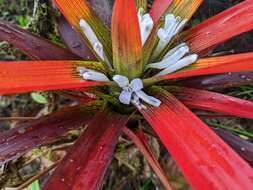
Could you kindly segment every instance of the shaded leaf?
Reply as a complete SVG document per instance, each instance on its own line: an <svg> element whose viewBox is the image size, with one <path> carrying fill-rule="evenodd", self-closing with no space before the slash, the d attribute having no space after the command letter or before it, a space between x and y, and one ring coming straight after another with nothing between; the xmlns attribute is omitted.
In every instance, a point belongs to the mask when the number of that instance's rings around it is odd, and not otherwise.
<svg viewBox="0 0 253 190"><path fill-rule="evenodd" d="M199 77L189 78L186 80L181 80L174 83L173 84L182 86L198 88L202 89L215 90L219 90L234 87L239 87L245 85L252 85L253 83L253 72L240 72L238 73L230 73L218 75L206 76Z"/></svg>
<svg viewBox="0 0 253 190"><path fill-rule="evenodd" d="M95 56L88 46L84 43L82 38L80 34L74 30L73 29L67 22L64 17L60 17L58 23L58 27L59 33L61 38L68 47L72 52L85 60L96 60L96 58Z"/></svg>
<svg viewBox="0 0 253 190"><path fill-rule="evenodd" d="M91 7L92 7L94 11L106 26L109 28L111 27L112 8L112 2L109 0L88 0L91 5Z"/></svg>
<svg viewBox="0 0 253 190"><path fill-rule="evenodd" d="M229 145L244 159L253 167L253 144L229 132L225 130L221 129L214 129L215 132Z"/></svg>
<svg viewBox="0 0 253 190"><path fill-rule="evenodd" d="M81 19L85 20L89 25L90 26L100 42L103 46L103 49L109 61L111 61L112 53L111 41L109 29L104 25L94 12L87 1L88 0L54 0L55 3L61 12L68 21L73 28L74 29L81 34L87 43L91 49L92 51L93 49L93 44L91 44L85 35L82 31L79 24Z"/></svg>
<svg viewBox="0 0 253 190"><path fill-rule="evenodd" d="M14 25L4 21L0 21L0 40L2 41L6 41L10 43L15 47L21 50L32 59L43 60L78 60L81 58L80 57L72 53L68 50L58 46L50 41L36 35L25 30Z"/></svg>
<svg viewBox="0 0 253 190"><path fill-rule="evenodd" d="M253 179L253 171L247 163L243 160L210 129L189 110L168 92L155 90L157 97L163 102L160 107L156 108L154 107L150 107L140 110L157 134L173 158L177 163L190 184L195 190L202 190L204 186L205 190L222 189L252 189Z"/></svg>
<svg viewBox="0 0 253 190"><path fill-rule="evenodd" d="M0 164L3 164L18 157L34 148L43 144L48 143L56 139L65 134L68 130L76 129L86 124L90 119L92 115L92 110L87 109L83 109L80 107L69 107L71 108L66 108L59 111L51 115L43 117L39 119L27 122L16 127L4 133L0 134Z"/></svg>
<svg viewBox="0 0 253 190"><path fill-rule="evenodd" d="M72 190L87 189L97 190L101 188L103 180L106 170L110 163L112 159L113 153L120 134L127 121L127 117L114 113L103 112L97 114L94 118L89 124L88 127L69 151L67 155L59 165L55 171L53 175L46 184L43 190L61 189L62 190Z"/></svg>

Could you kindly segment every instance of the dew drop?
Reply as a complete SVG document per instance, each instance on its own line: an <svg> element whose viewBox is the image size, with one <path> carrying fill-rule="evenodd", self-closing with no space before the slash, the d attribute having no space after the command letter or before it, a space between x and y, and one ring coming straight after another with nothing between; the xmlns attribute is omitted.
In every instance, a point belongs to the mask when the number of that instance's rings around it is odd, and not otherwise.
<svg viewBox="0 0 253 190"><path fill-rule="evenodd" d="M23 134L27 131L23 128L19 128L21 129L18 129L18 133L21 134Z"/></svg>
<svg viewBox="0 0 253 190"><path fill-rule="evenodd" d="M246 79L247 77L244 75L240 75L241 80L242 79Z"/></svg>
<svg viewBox="0 0 253 190"><path fill-rule="evenodd" d="M73 46L71 47L76 48L80 48L81 47L81 43L77 42L73 43Z"/></svg>

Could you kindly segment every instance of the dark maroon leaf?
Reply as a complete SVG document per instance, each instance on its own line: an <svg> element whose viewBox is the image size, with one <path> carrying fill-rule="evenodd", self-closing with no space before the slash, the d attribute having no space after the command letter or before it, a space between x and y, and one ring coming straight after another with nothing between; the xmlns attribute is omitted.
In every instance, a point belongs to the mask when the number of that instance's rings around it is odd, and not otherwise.
<svg viewBox="0 0 253 190"><path fill-rule="evenodd" d="M222 129L215 129L215 132L228 144L243 158L253 167L253 144L239 137L234 135L229 132Z"/></svg>
<svg viewBox="0 0 253 190"><path fill-rule="evenodd" d="M59 111L51 115L35 120L25 123L0 135L0 164L2 164L16 158L21 155L34 148L38 146L52 141L61 136L71 129L76 129L85 124L90 120L92 114L87 114L91 111L86 111L82 108L78 107L69 107L71 108L66 108Z"/></svg>
<svg viewBox="0 0 253 190"><path fill-rule="evenodd" d="M74 146L70 149L67 155L59 165L53 175L46 184L43 190L51 190L55 189L64 190L97 190L101 188L103 180L106 170L109 165L112 158L114 149L118 140L120 134L127 121L127 117L118 114L106 112L102 112L97 114L94 118L89 124L88 127L77 141Z"/></svg>
<svg viewBox="0 0 253 190"><path fill-rule="evenodd" d="M253 72L244 72L242 73L231 73L219 75L206 76L200 77L188 78L188 79L175 82L174 84L182 86L191 87L202 89L217 90L221 90L227 88L235 87L239 87L243 85L252 85L253 83Z"/></svg>
<svg viewBox="0 0 253 190"><path fill-rule="evenodd" d="M59 18L58 25L59 33L61 37L61 38L72 52L81 57L85 60L96 60L96 58L90 49L85 43L82 39L81 35L72 28L68 23L63 16ZM111 3L107 0L89 0L90 3L94 11L99 17L103 22L106 25L110 28L111 25L112 7Z"/></svg>
<svg viewBox="0 0 253 190"><path fill-rule="evenodd" d="M58 28L61 38L68 47L72 52L85 60L97 60L93 53L90 49L84 42L80 34L74 30L73 29L70 25L65 19L64 17L60 17L58 23Z"/></svg>
<svg viewBox="0 0 253 190"><path fill-rule="evenodd" d="M110 29L111 25L112 9L112 1L110 0L88 0L90 3L92 7L95 12L99 17L105 25L107 25Z"/></svg>
<svg viewBox="0 0 253 190"><path fill-rule="evenodd" d="M22 51L32 59L43 60L80 60L80 57L72 53L68 50L57 45L48 40L41 37L25 30L7 22L3 21L0 20L0 41L6 41L10 43L15 47L21 50Z"/></svg>
<svg viewBox="0 0 253 190"><path fill-rule="evenodd" d="M244 118L253 119L253 102L251 101L244 100L230 96L225 95L218 93L212 92L205 90L201 90L193 88L179 87L168 87L168 90L172 93L184 104L188 107L190 108L204 110L226 114L240 117Z"/></svg>

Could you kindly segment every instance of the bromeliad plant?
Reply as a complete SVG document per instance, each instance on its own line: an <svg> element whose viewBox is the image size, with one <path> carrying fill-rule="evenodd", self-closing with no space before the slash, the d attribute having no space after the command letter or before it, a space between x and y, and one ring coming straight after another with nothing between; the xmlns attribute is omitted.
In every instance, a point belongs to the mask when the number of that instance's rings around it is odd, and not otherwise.
<svg viewBox="0 0 253 190"><path fill-rule="evenodd" d="M55 0L54 2L73 28L82 38L94 55L90 55L90 51L78 52L74 49L72 53L49 42L7 23L1 21L0 30L0 38L10 42L15 46L23 50L33 59L41 59L37 61L0 62L0 94L22 93L36 91L54 90L59 94L79 101L81 105L63 109L44 118L23 124L1 135L0 154L1 164L9 161L39 145L49 142L70 130L85 125L86 129L59 165L43 189L99 189L108 166L112 158L114 148L122 131L132 139L145 155L167 189L171 189L146 142L144 134L136 136L128 128L124 128L131 117L137 110L148 122L176 162L191 185L195 189L248 189L252 189L253 183L253 169L226 144L205 124L188 109L193 108L217 112L224 114L253 119L253 103L217 93L198 89L166 85L173 79L178 79L197 76L231 72L253 71L253 52L219 57L204 58L208 50L233 37L253 29L253 0L246 0L192 28L183 31L184 27L194 13L201 4L203 0L155 0L151 9L147 10L147 1L121 0L116 0L114 4L111 29L104 25L93 11L86 0ZM97 61L83 61L84 58L93 59L95 54Z"/></svg>

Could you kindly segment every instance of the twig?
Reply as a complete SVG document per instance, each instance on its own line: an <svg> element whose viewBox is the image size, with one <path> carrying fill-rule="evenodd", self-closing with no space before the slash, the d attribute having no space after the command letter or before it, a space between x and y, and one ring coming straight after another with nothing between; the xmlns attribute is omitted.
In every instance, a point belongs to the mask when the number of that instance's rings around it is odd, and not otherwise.
<svg viewBox="0 0 253 190"><path fill-rule="evenodd" d="M53 169L58 165L60 161L58 161L56 162L47 168L39 172L34 176L32 177L28 180L18 187L17 188L16 190L22 190L28 186L36 180L41 176Z"/></svg>
<svg viewBox="0 0 253 190"><path fill-rule="evenodd" d="M38 118L35 117L0 117L0 121L9 121L13 120L17 121L24 120L34 120Z"/></svg>

